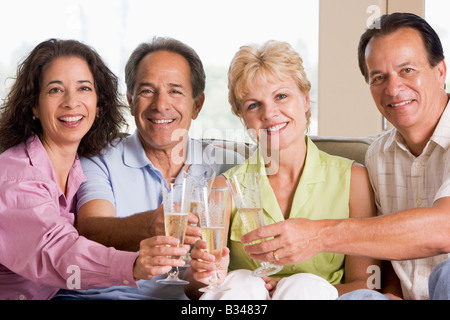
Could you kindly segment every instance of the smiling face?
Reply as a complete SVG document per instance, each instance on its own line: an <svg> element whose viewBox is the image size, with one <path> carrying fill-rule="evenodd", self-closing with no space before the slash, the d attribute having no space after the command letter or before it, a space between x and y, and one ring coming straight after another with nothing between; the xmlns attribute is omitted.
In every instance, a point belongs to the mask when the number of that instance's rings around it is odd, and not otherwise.
<svg viewBox="0 0 450 320"><path fill-rule="evenodd" d="M366 49L365 55L369 78L370 89L374 100L381 113L404 135L408 132L432 132L443 110L442 98L446 72L445 61L440 62L433 69L429 63L424 44L419 32L411 28L402 28L386 36L374 38L370 41Z"/></svg>
<svg viewBox="0 0 450 320"><path fill-rule="evenodd" d="M196 118L201 109L204 99L203 93L197 100L193 98L189 64L183 56L175 53L164 51L156 51L145 56L138 65L133 95L128 95L128 100L131 107L131 112L135 119L141 141L146 151L153 150L170 150L178 144L180 135L186 136L192 120Z"/></svg>
<svg viewBox="0 0 450 320"><path fill-rule="evenodd" d="M304 135L306 128L306 114L310 106L309 93L302 93L291 76L287 76L283 81L268 81L264 80L259 77L249 86L248 92L244 97L240 105L240 113L248 129L256 133L258 141L265 143L262 139L267 139L267 144L268 148L284 149L290 147L296 148L300 145L304 144Z"/></svg>
<svg viewBox="0 0 450 320"><path fill-rule="evenodd" d="M83 59L76 57L58 57L51 64L44 69L42 78L41 87L38 103L33 109L33 114L40 122L43 130L42 141L45 148L56 146L62 147L73 146L76 150L81 140L91 127L95 119L97 108L97 96L93 76L87 64Z"/></svg>

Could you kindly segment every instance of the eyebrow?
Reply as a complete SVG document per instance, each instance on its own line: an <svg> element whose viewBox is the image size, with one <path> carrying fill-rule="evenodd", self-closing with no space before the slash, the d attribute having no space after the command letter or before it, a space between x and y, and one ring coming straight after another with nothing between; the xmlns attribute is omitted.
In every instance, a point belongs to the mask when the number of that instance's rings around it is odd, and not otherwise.
<svg viewBox="0 0 450 320"><path fill-rule="evenodd" d="M62 86L63 82L64 81L58 80L52 80L54 81L50 81L46 86L47 87L52 84L61 84ZM93 83L89 80L78 80L77 83L88 83L92 84Z"/></svg>
<svg viewBox="0 0 450 320"><path fill-rule="evenodd" d="M169 86L172 87L184 89L186 88L181 84L173 83L169 83Z"/></svg>
<svg viewBox="0 0 450 320"><path fill-rule="evenodd" d="M137 85L137 88L148 87L150 87L155 88L156 86L152 83L146 82L142 82ZM168 86L171 87L176 88L180 88L185 89L185 88L182 84L174 83L169 83Z"/></svg>
<svg viewBox="0 0 450 320"><path fill-rule="evenodd" d="M397 69L400 69L406 66L416 66L416 64L412 62L408 61L403 63L402 63L396 66ZM371 77L378 74L383 74L383 72L379 70L374 70L369 73L369 77Z"/></svg>

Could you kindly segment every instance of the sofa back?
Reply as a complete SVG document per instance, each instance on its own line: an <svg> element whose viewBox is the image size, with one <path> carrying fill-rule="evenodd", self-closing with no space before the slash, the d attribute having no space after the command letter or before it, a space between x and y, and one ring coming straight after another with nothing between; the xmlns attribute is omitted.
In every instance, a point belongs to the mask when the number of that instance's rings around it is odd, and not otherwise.
<svg viewBox="0 0 450 320"><path fill-rule="evenodd" d="M370 144L379 136L377 135L356 138L346 137L336 137L314 136L309 136L319 149L330 154L343 157L354 160L359 163L365 164L365 155ZM252 143L247 143L224 140L214 140L204 139L208 142L228 149L232 149L238 152L245 157L248 158L256 148L256 145Z"/></svg>

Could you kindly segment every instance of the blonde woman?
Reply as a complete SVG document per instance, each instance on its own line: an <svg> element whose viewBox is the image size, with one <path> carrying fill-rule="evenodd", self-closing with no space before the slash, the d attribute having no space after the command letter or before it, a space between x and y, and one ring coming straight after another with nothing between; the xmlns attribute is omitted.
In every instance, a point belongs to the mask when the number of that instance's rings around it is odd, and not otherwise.
<svg viewBox="0 0 450 320"><path fill-rule="evenodd" d="M241 118L246 127L258 142L258 150L244 163L224 173L215 183L219 185L225 185L225 179L236 174L251 171L259 171L265 224L275 224L278 235L269 242L277 247L270 256L264 256L263 260L284 266L280 272L270 277L253 277L249 271L257 268L260 255L246 253L246 244L240 238L246 233L234 205L229 203L229 272L222 285L232 289L228 291L204 294L203 299L334 299L347 292L360 288L367 288L368 266L380 264L374 259L331 253L320 253L303 262L288 260L289 252L306 244L295 241L296 225L302 221L298 218L321 219L343 219L351 217L367 217L375 215L372 191L366 170L363 166L350 160L330 155L320 151L306 135L311 115L309 93L311 86L306 76L301 57L288 43L268 40L263 46L244 46L239 49L231 63L228 74L229 98L233 113ZM191 255L193 259L191 263L194 280L206 283L214 268L210 262L214 259L203 250L206 246L203 241L198 241ZM194 284L186 289L195 298ZM221 270L222 280L227 271Z"/></svg>

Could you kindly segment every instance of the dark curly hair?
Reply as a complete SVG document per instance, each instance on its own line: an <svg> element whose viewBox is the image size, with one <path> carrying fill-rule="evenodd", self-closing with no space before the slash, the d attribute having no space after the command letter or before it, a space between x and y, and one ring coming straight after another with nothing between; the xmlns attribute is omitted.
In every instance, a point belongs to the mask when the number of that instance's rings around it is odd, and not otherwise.
<svg viewBox="0 0 450 320"><path fill-rule="evenodd" d="M105 64L94 49L76 40L68 40L50 39L37 45L18 67L16 80L0 109L0 152L24 142L32 135L37 135L42 139L42 128L40 122L33 119L32 109L38 102L44 70L58 57L78 57L86 61L93 76L97 99L98 115L89 131L82 139L78 148L78 155L83 156L90 156L97 155L117 138L121 136L121 132L127 125L122 111L126 108L120 96L118 89L118 79Z"/></svg>

